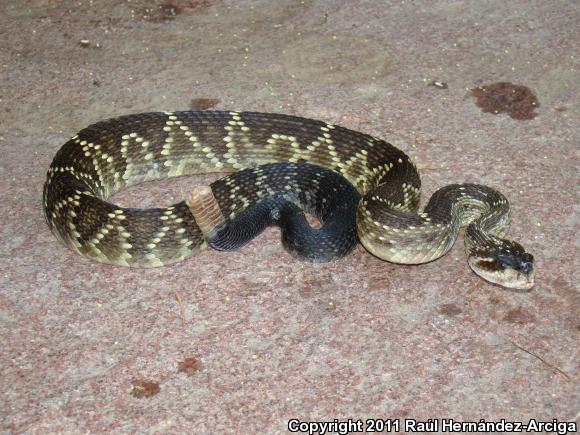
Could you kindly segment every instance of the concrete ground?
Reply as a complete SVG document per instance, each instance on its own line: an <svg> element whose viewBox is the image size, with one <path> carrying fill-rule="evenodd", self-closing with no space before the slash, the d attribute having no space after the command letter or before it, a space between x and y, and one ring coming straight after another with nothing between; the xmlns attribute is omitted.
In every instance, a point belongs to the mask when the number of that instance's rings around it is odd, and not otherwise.
<svg viewBox="0 0 580 435"><path fill-rule="evenodd" d="M578 421L580 408L579 180L578 61L580 6L573 1L349 1L190 0L76 1L24 0L0 5L0 148L1 250L0 275L0 425L2 433L285 433L288 420L453 418L459 421L536 420ZM133 270L90 263L58 244L42 218L41 194L47 168L60 145L82 127L101 119L134 112L210 108L281 112L316 118L383 137L409 153L423 169L424 198L449 182L471 181L495 186L509 197L513 210L512 235L536 256L536 288L524 294L489 285L468 270L461 242L442 260L416 267L388 264L373 257L361 247L342 261L318 266L295 261L282 250L277 229L271 229L237 253L206 252L174 266L151 270ZM136 187L115 197L119 203L148 206L179 201L195 182L207 180L208 176ZM499 101L478 102L483 88L503 82L493 89L524 89L521 99L499 94Z"/></svg>

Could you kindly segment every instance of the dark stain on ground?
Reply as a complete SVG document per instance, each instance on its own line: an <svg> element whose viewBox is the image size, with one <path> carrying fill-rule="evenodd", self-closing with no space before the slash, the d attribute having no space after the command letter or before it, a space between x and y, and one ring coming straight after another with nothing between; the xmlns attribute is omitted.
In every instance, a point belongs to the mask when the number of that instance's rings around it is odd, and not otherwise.
<svg viewBox="0 0 580 435"><path fill-rule="evenodd" d="M190 108L193 110L206 110L215 107L220 101L219 99L203 98L195 98L197 99L192 99L190 102Z"/></svg>
<svg viewBox="0 0 580 435"><path fill-rule="evenodd" d="M131 393L134 397L139 398L147 398L152 397L159 393L160 387L158 383L156 382L139 379L134 379L132 382L132 386Z"/></svg>
<svg viewBox="0 0 580 435"><path fill-rule="evenodd" d="M513 309L509 310L503 318L504 321L515 324L524 324L532 322L535 320L534 316L521 308L520 307Z"/></svg>
<svg viewBox="0 0 580 435"><path fill-rule="evenodd" d="M178 372L187 374L188 375L193 375L200 370L201 366L200 360L194 357L188 357L178 363Z"/></svg>
<svg viewBox="0 0 580 435"><path fill-rule="evenodd" d="M439 307L439 313L448 316L454 316L458 315L462 313L462 309L460 307L453 303L447 303L449 304L444 304Z"/></svg>
<svg viewBox="0 0 580 435"><path fill-rule="evenodd" d="M527 120L532 119L538 115L534 111L540 104L537 98L528 87L517 85L507 82L500 82L487 85L483 85L473 89L471 94L477 98L476 104L481 108L483 112L495 114L506 113L512 118L518 120Z"/></svg>

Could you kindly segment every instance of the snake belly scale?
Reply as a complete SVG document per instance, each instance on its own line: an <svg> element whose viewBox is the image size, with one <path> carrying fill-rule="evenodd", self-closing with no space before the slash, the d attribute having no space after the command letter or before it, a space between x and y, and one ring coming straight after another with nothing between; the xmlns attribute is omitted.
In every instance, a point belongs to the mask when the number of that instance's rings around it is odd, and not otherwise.
<svg viewBox="0 0 580 435"><path fill-rule="evenodd" d="M43 196L44 211L50 229L68 247L86 257L109 264L139 267L163 266L186 258L215 237L216 229L202 225L205 215L197 213L195 204L184 201L169 207L149 209L122 208L106 201L110 195L126 187L147 181L200 173L241 171L242 175L233 174L215 182L206 190L204 200L222 226L234 222L258 204L276 195L301 195L300 206L308 208L322 196L331 194L328 188L305 187L304 178L316 179L316 173L329 178L328 170L345 178L356 189L353 215L359 240L368 251L382 259L396 263L419 264L439 258L451 248L461 227L466 226L465 245L469 264L474 271L486 280L508 287L528 289L533 285L533 257L516 242L505 239L509 223L510 208L507 199L493 188L472 184L460 184L444 187L433 195L422 213L418 213L420 182L418 171L407 155L385 141L360 132L314 120L281 114L245 112L188 112L134 114L98 122L82 130L61 147L49 168ZM281 172L283 181L273 188L273 174ZM324 213L314 207L314 213Z"/></svg>

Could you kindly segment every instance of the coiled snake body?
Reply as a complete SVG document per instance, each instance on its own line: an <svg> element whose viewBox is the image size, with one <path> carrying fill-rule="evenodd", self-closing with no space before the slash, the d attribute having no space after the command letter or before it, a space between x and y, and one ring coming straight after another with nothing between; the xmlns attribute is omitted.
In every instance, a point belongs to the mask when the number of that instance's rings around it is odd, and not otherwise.
<svg viewBox="0 0 580 435"><path fill-rule="evenodd" d="M323 222L323 238L305 237L317 246L306 248L291 237L286 245L295 255L317 261L335 258L348 252L356 238L352 228L355 220L358 239L373 255L395 263L416 264L431 261L445 254L456 240L459 228L466 225L465 246L471 268L483 278L506 287L529 288L533 285L533 258L518 243L504 239L509 223L509 204L503 195L491 188L472 184L453 185L442 188L433 195L422 213L418 213L420 179L415 166L403 152L384 141L359 132L313 120L285 115L243 112L169 112L129 115L96 123L82 130L58 151L49 169L43 195L45 215L51 231L70 248L89 258L110 264L141 267L155 267L181 260L200 249L206 241L219 248L230 249L245 243L245 236L239 238L240 228L252 221L260 228L283 219L279 215L290 207L292 216L286 225L288 233L301 233L307 230L294 222L301 217L296 205L317 215ZM229 172L243 170L195 191L188 200L165 208L145 209L123 208L106 201L107 196L125 187L149 180L206 172ZM250 230L249 239L258 231Z"/></svg>

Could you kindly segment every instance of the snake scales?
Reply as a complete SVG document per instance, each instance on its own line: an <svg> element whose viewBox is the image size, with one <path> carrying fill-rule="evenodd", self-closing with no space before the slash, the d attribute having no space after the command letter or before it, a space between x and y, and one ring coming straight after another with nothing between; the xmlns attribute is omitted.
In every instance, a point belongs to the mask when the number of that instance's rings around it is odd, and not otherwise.
<svg viewBox="0 0 580 435"><path fill-rule="evenodd" d="M520 244L504 239L509 223L510 206L505 197L494 189L474 184L461 184L444 187L433 195L422 213L418 212L420 181L415 165L402 151L382 140L341 127L313 120L285 115L243 112L167 112L129 115L96 123L82 130L61 147L49 168L43 194L44 211L50 229L68 247L86 257L110 264L140 267L160 266L181 260L200 249L206 240L211 243L230 221L239 227L244 222L262 220L254 217L265 211L251 211L273 198L295 194L290 200L317 214L326 213L312 204L335 202L337 207L350 201L350 191L338 179L326 184L319 181L339 174L356 187L354 205L350 206L360 242L373 254L390 262L412 264L428 262L442 256L451 248L461 227L467 226L464 240L470 267L484 279L507 287L527 289L533 286L533 258ZM197 173L237 171L250 168L217 181L181 203L165 208L145 209L123 208L105 201L111 194L125 187L146 181ZM329 248L332 254L345 236L331 232ZM270 221L278 219L278 209L269 205ZM276 162L291 163L287 165L269 165ZM229 244L235 248L244 242Z"/></svg>

